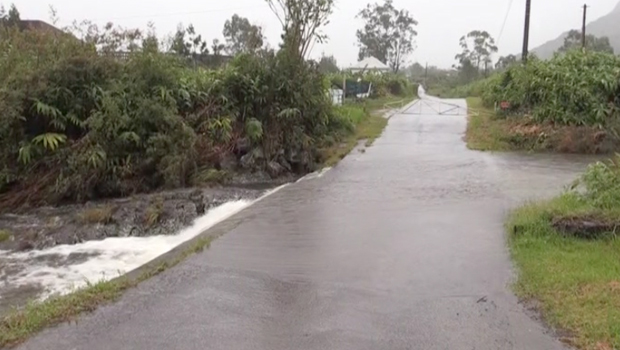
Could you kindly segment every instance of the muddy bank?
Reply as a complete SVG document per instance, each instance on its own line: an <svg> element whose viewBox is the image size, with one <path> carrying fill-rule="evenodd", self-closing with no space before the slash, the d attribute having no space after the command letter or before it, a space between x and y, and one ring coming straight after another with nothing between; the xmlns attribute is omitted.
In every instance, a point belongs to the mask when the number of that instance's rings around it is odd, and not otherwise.
<svg viewBox="0 0 620 350"><path fill-rule="evenodd" d="M191 223L210 209L224 203L241 199L250 200L258 198L264 191L295 179L291 177L284 177L273 181L267 176L237 176L230 185L211 188L191 188L137 195L130 197L54 207L35 208L19 214L9 213L0 214L0 251L23 251L47 249L59 245L71 245L93 240L100 240L111 237L143 237L174 234Z"/></svg>

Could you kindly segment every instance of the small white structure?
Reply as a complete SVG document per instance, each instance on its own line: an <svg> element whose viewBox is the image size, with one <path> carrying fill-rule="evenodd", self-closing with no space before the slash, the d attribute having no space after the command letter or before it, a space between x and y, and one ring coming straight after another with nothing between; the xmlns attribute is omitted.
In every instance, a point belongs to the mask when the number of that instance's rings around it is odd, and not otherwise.
<svg viewBox="0 0 620 350"><path fill-rule="evenodd" d="M391 71L391 68L374 57L370 56L358 62L352 66L347 69L353 73L362 72L377 72L382 73Z"/></svg>
<svg viewBox="0 0 620 350"><path fill-rule="evenodd" d="M329 91L330 97L331 95L332 103L335 105L342 105L344 98L344 93L342 89L335 88L331 88Z"/></svg>

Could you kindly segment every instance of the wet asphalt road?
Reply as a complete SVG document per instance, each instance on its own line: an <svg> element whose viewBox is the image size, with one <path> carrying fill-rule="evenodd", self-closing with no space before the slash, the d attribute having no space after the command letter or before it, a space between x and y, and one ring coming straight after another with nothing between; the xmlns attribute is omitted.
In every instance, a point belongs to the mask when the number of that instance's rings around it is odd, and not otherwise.
<svg viewBox="0 0 620 350"><path fill-rule="evenodd" d="M353 350L408 349L525 349L563 349L562 345L537 322L530 318L508 288L513 276L503 232L503 222L508 209L525 199L553 195L585 168L585 160L568 156L498 155L467 150L462 140L466 124L465 110L425 99L392 118L382 137L364 153L355 152L324 176L290 185L241 213L242 223L203 252L126 293L119 302L102 308L72 324L48 330L23 345L20 349L89 350L217 349L234 350L349 349ZM464 107L465 101L448 101Z"/></svg>

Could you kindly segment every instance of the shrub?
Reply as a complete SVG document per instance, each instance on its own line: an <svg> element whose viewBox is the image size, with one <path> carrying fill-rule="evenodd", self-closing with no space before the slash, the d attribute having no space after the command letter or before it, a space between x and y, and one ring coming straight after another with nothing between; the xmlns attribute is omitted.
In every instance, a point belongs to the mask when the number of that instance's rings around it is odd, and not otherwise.
<svg viewBox="0 0 620 350"><path fill-rule="evenodd" d="M604 209L611 209L617 207L620 202L620 156L616 156L616 158L607 162L598 162L590 165L585 173L581 177L579 182L583 184L585 188L584 197L597 208Z"/></svg>
<svg viewBox="0 0 620 350"><path fill-rule="evenodd" d="M620 114L620 58L610 53L573 51L559 55L548 61L533 59L526 65L514 65L503 73L494 76L486 81L482 96L486 106L501 101L509 101L513 112L528 113L538 122L548 122L561 125L594 126L602 128L616 122Z"/></svg>
<svg viewBox="0 0 620 350"><path fill-rule="evenodd" d="M336 137L351 130L351 123L334 109L326 90L325 78L314 63L309 63L284 52L238 56L223 69L215 70L188 67L183 59L153 50L135 49L125 61L98 52L94 44L81 42L70 36L55 36L43 33L21 32L8 28L1 28L0 44L3 54L0 58L0 188L0 210L12 209L27 202L34 205L49 204L131 194L159 189L186 186L217 166L223 155L232 154L240 157L252 149L259 149L263 157L255 167L264 168L268 162L276 160L289 163L302 172L314 170L316 149L326 137ZM239 147L243 142L250 147Z"/></svg>

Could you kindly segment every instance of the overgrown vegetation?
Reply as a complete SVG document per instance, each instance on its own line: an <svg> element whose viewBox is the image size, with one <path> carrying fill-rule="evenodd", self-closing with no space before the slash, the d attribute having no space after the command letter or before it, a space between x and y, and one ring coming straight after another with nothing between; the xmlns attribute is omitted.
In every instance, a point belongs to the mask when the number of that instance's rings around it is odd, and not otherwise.
<svg viewBox="0 0 620 350"><path fill-rule="evenodd" d="M484 107L488 110L498 110L497 114L487 121L496 124L503 133L496 134L500 141L508 144L513 149L548 150L575 153L608 153L620 149L619 125L620 109L620 58L610 54L601 52L592 52L570 51L565 54L559 55L548 61L544 61L533 58L525 65L513 65L504 72L493 76L488 79L463 88L468 94L481 96ZM503 103L505 108L499 109Z"/></svg>
<svg viewBox="0 0 620 350"><path fill-rule="evenodd" d="M549 201L527 205L515 211L506 225L510 232L510 248L519 270L519 276L515 288L519 296L526 300L536 302L547 321L553 326L568 332L567 340L581 349L620 349L620 241L617 236L617 229L620 225L620 157L613 162L592 164L579 181L580 185Z"/></svg>
<svg viewBox="0 0 620 350"><path fill-rule="evenodd" d="M538 123L552 123L556 125L589 126L604 128L615 127L620 113L620 58L608 53L571 51L548 61L532 59L525 65L516 65L509 68L506 72L496 75L487 82L482 95L485 105L490 106L501 101L510 102L510 107L506 113L532 116L532 120Z"/></svg>
<svg viewBox="0 0 620 350"><path fill-rule="evenodd" d="M83 36L35 31L21 31L15 26L3 25L0 43L0 147L0 210L13 210L22 205L58 204L67 201L80 201L190 185L205 174L225 174L222 159L233 157L244 170L257 172L273 161L286 170L302 173L316 169L324 142L341 140L354 130L354 122L334 109L326 92L329 85L315 63L301 59L302 48L285 49L238 56L223 69L212 70L187 66L186 61L160 47L153 33L143 37L135 32L108 30L102 33ZM290 45L308 45L317 33L308 31L302 38L292 38ZM125 47L130 53L123 59L104 53L118 47ZM283 17L283 25L290 26L293 19ZM185 47L194 50L192 39Z"/></svg>

